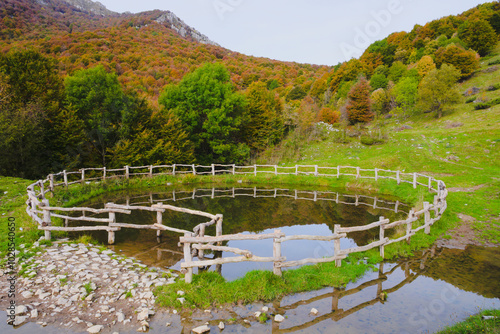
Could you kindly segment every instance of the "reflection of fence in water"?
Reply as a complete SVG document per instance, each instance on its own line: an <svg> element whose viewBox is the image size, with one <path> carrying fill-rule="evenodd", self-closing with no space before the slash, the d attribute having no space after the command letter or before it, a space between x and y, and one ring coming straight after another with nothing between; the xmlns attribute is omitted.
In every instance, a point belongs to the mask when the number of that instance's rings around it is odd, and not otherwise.
<svg viewBox="0 0 500 334"><path fill-rule="evenodd" d="M202 189L195 189L192 191L176 191L155 193L151 192L147 195L132 197L126 196L126 205L135 205L154 204L160 202L190 200L198 198L231 198L242 197L265 198L291 198L296 200L319 201L328 201L347 205L364 206L375 209L389 210L396 213L409 213L404 209L409 206L398 201L394 202L380 199L376 197L361 195L348 195L337 192L321 191L307 191L273 188L275 189L242 188L233 188L227 189L218 188ZM139 201L144 198L147 201Z"/></svg>

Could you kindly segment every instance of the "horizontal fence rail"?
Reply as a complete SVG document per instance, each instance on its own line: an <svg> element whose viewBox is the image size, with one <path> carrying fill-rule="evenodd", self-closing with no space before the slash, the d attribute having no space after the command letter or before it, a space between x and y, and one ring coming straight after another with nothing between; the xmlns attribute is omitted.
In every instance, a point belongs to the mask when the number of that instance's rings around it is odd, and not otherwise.
<svg viewBox="0 0 500 334"><path fill-rule="evenodd" d="M298 165L289 167L274 165L262 165L240 166L233 164L212 164L207 166L191 164L175 164L171 165L127 166L118 169L96 168L85 168L78 171L65 171L48 175L46 179L37 181L27 187L26 213L38 224L38 228L45 231L45 239L51 239L50 231L83 231L102 230L108 232L108 243L113 244L115 240L115 232L122 228L149 229L157 230L157 237L165 230L183 234L179 241L183 246L184 262L180 266L186 274L185 280L189 283L192 279L193 268L247 261L264 262L273 262L273 272L277 275L282 275L282 268L335 261L337 267L351 253L366 251L375 248L380 248L380 255L384 258L384 247L393 243L403 241L410 242L411 237L421 230L428 234L433 224L440 219L447 207L446 200L448 193L444 182L420 173L406 173L382 169L367 169L349 166L324 167L316 165ZM359 179L387 179L396 181L398 185L402 183L410 184L415 188L422 186L435 193L433 204L425 201L421 210L411 209L407 212L398 208L402 203L379 200L375 197L358 195L352 196L331 192L311 192L283 189L234 188L225 190L207 189L198 189L177 200L200 197L232 197L241 196L264 197L288 197L312 201L329 200L337 203L352 204L345 199L355 200L355 205L367 205L376 208L389 209L384 207L378 207L377 203L394 204L394 212L403 212L408 214L406 219L392 222L381 216L377 222L362 226L344 228L335 224L333 236L323 236L304 235L287 236L277 229L273 234L259 235L250 235L244 234L222 235L223 216L164 204L160 201L153 201L151 194L149 202L122 205L108 202L103 209L83 208L84 207L66 208L51 206L45 194L62 186L66 187L78 183L82 184L116 178L151 177L158 175L215 175L219 174L246 175L270 174L279 175L306 175L326 177L349 177ZM296 261L287 261L281 252L281 243L293 240L311 240L333 242L334 255L329 257L304 259ZM191 231L170 227L163 224L162 214L167 210L201 216L211 220L198 225ZM273 255L268 257L259 257L246 250L223 246L223 243L233 240L262 240L273 239ZM341 250L340 239L347 238L349 234L370 229L379 229L379 239L366 245ZM155 224L143 225L116 222L116 214L130 214L134 210L144 210L158 213ZM235 257L206 258L204 251L235 253ZM405 232L392 239L385 236L385 230L403 227ZM68 221L100 223L108 225L68 227ZM206 228L216 224L216 236L205 235ZM52 226L52 218L59 218L65 220L65 226ZM172 197L163 201L176 200L176 195L175 190ZM88 217L88 213L102 217ZM369 204L366 199L373 200Z"/></svg>

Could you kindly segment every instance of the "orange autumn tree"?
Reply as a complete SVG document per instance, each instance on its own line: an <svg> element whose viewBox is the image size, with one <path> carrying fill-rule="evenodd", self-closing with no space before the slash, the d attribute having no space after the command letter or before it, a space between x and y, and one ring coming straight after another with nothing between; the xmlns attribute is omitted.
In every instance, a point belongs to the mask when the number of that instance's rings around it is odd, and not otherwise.
<svg viewBox="0 0 500 334"><path fill-rule="evenodd" d="M362 77L359 80L348 93L348 102L346 108L349 122L352 124L360 123L364 123L368 122L373 119L373 114L371 108L371 102L370 98L371 88L366 78Z"/></svg>

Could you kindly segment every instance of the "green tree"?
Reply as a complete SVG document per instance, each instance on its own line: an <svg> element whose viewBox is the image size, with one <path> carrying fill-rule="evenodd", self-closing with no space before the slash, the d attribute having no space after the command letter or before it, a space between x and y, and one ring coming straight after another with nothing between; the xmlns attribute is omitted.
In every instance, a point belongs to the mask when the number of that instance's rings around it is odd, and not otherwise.
<svg viewBox="0 0 500 334"><path fill-rule="evenodd" d="M458 37L466 43L468 47L472 48L476 51L482 56L484 56L495 47L498 41L498 37L495 31L488 21L479 19L472 21L468 20L461 25L458 31Z"/></svg>
<svg viewBox="0 0 500 334"><path fill-rule="evenodd" d="M346 108L349 121L352 124L369 122L373 117L371 106L370 96L371 88L367 80L362 76L359 81L352 88L349 92L348 96L348 100Z"/></svg>
<svg viewBox="0 0 500 334"><path fill-rule="evenodd" d="M389 74L388 78L395 83L396 83L403 77L404 77L407 70L407 66L400 61L395 61L392 65L389 70Z"/></svg>
<svg viewBox="0 0 500 334"><path fill-rule="evenodd" d="M418 87L418 99L419 107L426 112L435 112L438 118L442 117L443 111L445 107L452 105L460 101L460 95L458 91L456 83L460 77L460 72L453 65L443 64L440 69L434 69L425 76Z"/></svg>
<svg viewBox="0 0 500 334"><path fill-rule="evenodd" d="M380 88L372 92L371 96L372 106L372 110L374 114L378 116L388 112L389 102L386 91L382 88Z"/></svg>
<svg viewBox="0 0 500 334"><path fill-rule="evenodd" d="M251 84L246 93L246 98L248 102L247 107L247 111L249 118L243 129L246 142L251 149L256 150L262 150L266 148L270 145L277 144L282 138L284 134L284 130L283 107L279 98L272 92L267 90L266 84L262 82L255 82Z"/></svg>
<svg viewBox="0 0 500 334"><path fill-rule="evenodd" d="M248 158L250 149L243 141L241 129L247 118L245 111L245 99L243 95L235 92L228 72L224 65L216 63L207 63L184 77L179 84L166 86L159 99L160 104L164 110L172 110L181 122L194 146L196 160L205 163L222 162L220 163L240 162Z"/></svg>
<svg viewBox="0 0 500 334"><path fill-rule="evenodd" d="M416 104L417 100L418 87L419 83L418 80L412 77L405 77L400 80L393 88L393 93L395 96L395 100L398 106L403 114L409 114L414 108Z"/></svg>
<svg viewBox="0 0 500 334"><path fill-rule="evenodd" d="M386 76L380 73L375 73L371 78L370 82L370 86L371 86L373 90L377 90L377 89L381 88L385 89L387 87L389 80Z"/></svg>
<svg viewBox="0 0 500 334"><path fill-rule="evenodd" d="M63 102L63 85L57 70L57 64L55 60L34 51L18 51L0 55L0 149L2 153L0 160L0 174L5 175L32 178L40 177L57 168L59 165L54 153L55 148L54 141L59 135L53 127Z"/></svg>
<svg viewBox="0 0 500 334"><path fill-rule="evenodd" d="M92 156L88 157L90 165L101 165L106 166L106 159L112 147L117 143L120 138L120 123L122 119L124 109L126 109L125 96L119 83L116 74L108 73L102 65L93 68L77 71L74 75L66 77L65 84L66 100L74 109L78 117L83 120L87 139L92 146L94 150L99 156L99 161L93 161Z"/></svg>
<svg viewBox="0 0 500 334"><path fill-rule="evenodd" d="M418 73L422 79L426 75L431 71L436 68L436 65L433 60L429 55L426 55L421 58L417 63L417 67Z"/></svg>
<svg viewBox="0 0 500 334"><path fill-rule="evenodd" d="M112 150L112 160L111 165L118 168L127 165L135 166L139 165L160 164L189 164L194 162L194 151L192 143L189 139L187 133L182 129L182 125L175 115L168 111L151 113L149 120L145 123L137 127L136 133L133 137L121 140Z"/></svg>

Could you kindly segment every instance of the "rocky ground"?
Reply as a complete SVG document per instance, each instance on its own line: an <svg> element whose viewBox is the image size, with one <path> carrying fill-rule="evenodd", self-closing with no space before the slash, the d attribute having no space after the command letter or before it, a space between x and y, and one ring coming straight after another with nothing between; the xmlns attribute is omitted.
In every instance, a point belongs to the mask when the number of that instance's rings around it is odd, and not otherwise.
<svg viewBox="0 0 500 334"><path fill-rule="evenodd" d="M15 327L29 321L35 321L44 327L49 324L77 331L86 331L96 333L116 325L126 325L141 331L147 331L149 318L154 314L155 297L152 292L155 286L174 283L178 275L167 270L150 268L134 260L124 257L102 247L98 248L92 245L71 243L56 243L51 246L40 245L37 241L30 250L20 244L20 251L16 251L20 270L17 276L16 289L16 314ZM8 297L9 284L6 271L0 270L0 307L5 310L11 301ZM37 252L32 257L24 258L23 254Z"/></svg>

